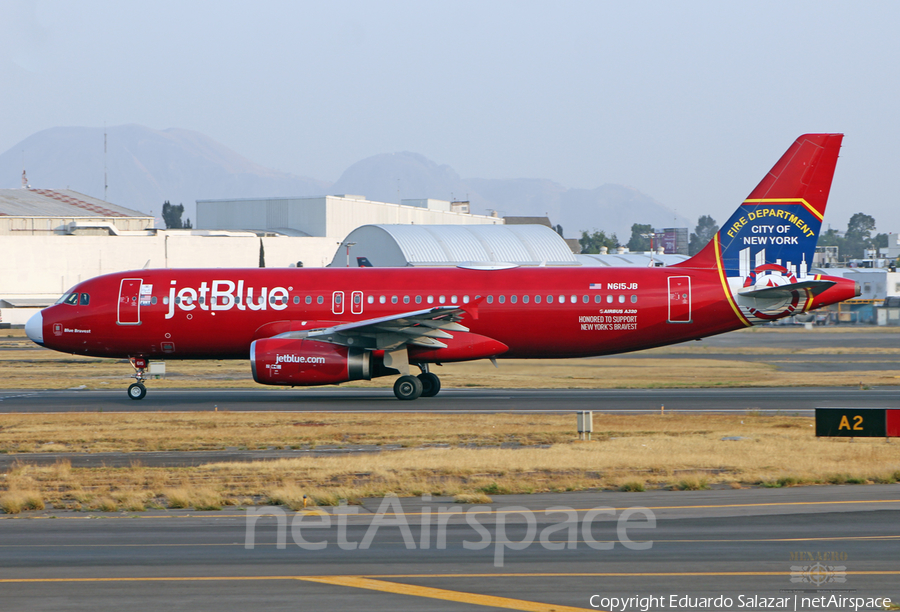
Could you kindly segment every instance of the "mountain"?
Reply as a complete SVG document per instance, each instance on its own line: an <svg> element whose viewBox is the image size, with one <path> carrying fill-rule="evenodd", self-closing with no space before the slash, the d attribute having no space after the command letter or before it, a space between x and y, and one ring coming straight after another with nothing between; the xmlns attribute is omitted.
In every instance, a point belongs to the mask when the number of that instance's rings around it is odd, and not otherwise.
<svg viewBox="0 0 900 612"><path fill-rule="evenodd" d="M104 128L58 127L36 133L0 155L0 188L20 187L23 162L31 185L41 188L68 188L159 217L164 200L185 205L185 217L195 219L195 200L202 199L358 194L371 200L399 203L400 199L421 199L470 200L472 213L485 214L496 211L502 216L549 216L553 223L562 225L567 237L579 237L581 231L597 229L616 233L621 243L628 240L632 223L647 223L657 227L690 227L689 222L650 197L632 188L610 184L591 189L571 189L547 179L509 179L461 178L449 165L440 165L417 153L403 152L371 156L350 166L335 184L272 170L254 163L201 133L180 129L153 130L136 124L107 128L107 153L104 158ZM107 168L108 190L104 198L104 163Z"/></svg>
<svg viewBox="0 0 900 612"><path fill-rule="evenodd" d="M632 223L646 223L658 228L671 227L690 227L688 221L652 198L634 189L620 185L607 184L592 190L570 189L548 179L488 179L478 178L462 179L450 166L438 164L416 153L403 152L373 156L353 164L331 188L331 192L362 195L373 200L398 203L402 198L469 199L473 213L486 214L496 210L501 216L549 216L552 223L562 225L567 237L580 237L580 231L597 229L616 233L622 243L629 241Z"/></svg>
<svg viewBox="0 0 900 612"><path fill-rule="evenodd" d="M30 185L41 188L68 188L133 209L160 216L163 201L185 204L186 217L195 218L194 209L196 199L322 195L328 191L329 183L276 171L255 164L203 134L183 129L154 130L138 125L125 125L107 128L107 153L104 159L104 128L64 127L51 128L34 134L0 155L0 188L20 187L23 162ZM104 161L107 167L108 190L104 199Z"/></svg>
<svg viewBox="0 0 900 612"><path fill-rule="evenodd" d="M419 154L408 152L380 154L362 160L349 167L331 187L331 193L364 195L369 200L385 202L399 203L401 199L421 199L430 198L448 200L454 199L459 200L465 199L466 186L455 171L447 165L439 165Z"/></svg>

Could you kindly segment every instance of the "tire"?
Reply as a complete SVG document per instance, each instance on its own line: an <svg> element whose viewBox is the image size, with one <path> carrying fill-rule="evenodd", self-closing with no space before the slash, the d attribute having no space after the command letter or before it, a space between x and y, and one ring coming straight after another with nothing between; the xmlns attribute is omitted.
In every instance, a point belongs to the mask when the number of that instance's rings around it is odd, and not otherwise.
<svg viewBox="0 0 900 612"><path fill-rule="evenodd" d="M417 377L422 383L423 389L421 397L433 397L437 395L441 388L441 383L438 376L430 372L421 374Z"/></svg>
<svg viewBox="0 0 900 612"><path fill-rule="evenodd" d="M146 389L143 384L137 383L132 383L128 388L127 393L129 398L133 400L140 400L144 398L146 394Z"/></svg>
<svg viewBox="0 0 900 612"><path fill-rule="evenodd" d="M401 400L414 400L421 396L423 391L423 385L421 380L415 376L409 375L399 377L394 385L394 392L396 397Z"/></svg>

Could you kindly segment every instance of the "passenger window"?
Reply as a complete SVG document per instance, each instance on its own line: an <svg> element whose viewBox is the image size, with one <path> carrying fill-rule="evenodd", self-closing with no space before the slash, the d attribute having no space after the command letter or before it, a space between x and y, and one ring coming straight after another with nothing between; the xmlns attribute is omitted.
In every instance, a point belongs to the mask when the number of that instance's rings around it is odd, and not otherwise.
<svg viewBox="0 0 900 612"><path fill-rule="evenodd" d="M85 293L81 293L80 296L80 305L84 306L89 305L90 299L90 298L89 294Z"/></svg>
<svg viewBox="0 0 900 612"><path fill-rule="evenodd" d="M199 304L203 305L207 302L204 300L206 300L205 296L201 296L198 301L199 301Z"/></svg>
<svg viewBox="0 0 900 612"><path fill-rule="evenodd" d="M312 296L308 296L310 295L306 296L305 301L306 304L311 304L312 302Z"/></svg>
<svg viewBox="0 0 900 612"><path fill-rule="evenodd" d="M619 303L625 303L625 296L623 295L619 295L619 300L618 298Z"/></svg>
<svg viewBox="0 0 900 612"><path fill-rule="evenodd" d="M432 304L434 301L434 300L433 296L429 295L427 298L427 302L428 304Z"/></svg>
<svg viewBox="0 0 900 612"><path fill-rule="evenodd" d="M583 303L587 304L588 302L589 304L589 297L588 295L584 295L583 298Z"/></svg>
<svg viewBox="0 0 900 612"><path fill-rule="evenodd" d="M493 302L493 297L492 295L488 295L487 298L487 302L488 304L492 304Z"/></svg>
<svg viewBox="0 0 900 612"><path fill-rule="evenodd" d="M239 296L235 296L235 304L238 304L238 306L241 302L241 297ZM295 298L295 303L299 303L299 296Z"/></svg>
<svg viewBox="0 0 900 612"><path fill-rule="evenodd" d="M374 296L370 295L367 297L367 301L369 304L373 304L374 302Z"/></svg>
<svg viewBox="0 0 900 612"><path fill-rule="evenodd" d="M510 302L513 304L516 304L517 302L517 297L516 295L512 295L510 298Z"/></svg>
<svg viewBox="0 0 900 612"><path fill-rule="evenodd" d="M636 303L637 301L637 297L636 295L632 295L631 298L631 303Z"/></svg>
<svg viewBox="0 0 900 612"><path fill-rule="evenodd" d="M469 304L470 299L468 295L464 295L463 298L463 303L467 304L468 302Z"/></svg>
<svg viewBox="0 0 900 612"><path fill-rule="evenodd" d="M528 304L529 302L529 297L528 295L524 295L522 299L522 300L524 304Z"/></svg>
<svg viewBox="0 0 900 612"><path fill-rule="evenodd" d="M410 302L410 297L408 296L404 296L403 299L403 303L405 304L409 304Z"/></svg>
<svg viewBox="0 0 900 612"><path fill-rule="evenodd" d="M419 295L417 295L415 299L416 304L421 304L422 300L422 297Z"/></svg>
<svg viewBox="0 0 900 612"><path fill-rule="evenodd" d="M440 297L439 295L439 302L440 304L444 304L446 301L446 300L445 296L441 295Z"/></svg>
<svg viewBox="0 0 900 612"><path fill-rule="evenodd" d="M169 303L169 300L167 296L164 296L163 300L163 304L166 305Z"/></svg>
<svg viewBox="0 0 900 612"><path fill-rule="evenodd" d="M298 296L294 296L293 301L294 304L296 305L300 303L300 297Z"/></svg>
<svg viewBox="0 0 900 612"><path fill-rule="evenodd" d="M385 304L386 302L386 296L382 295L380 296L379 297L379 303L381 304Z"/></svg>
<svg viewBox="0 0 900 612"><path fill-rule="evenodd" d="M156 305L158 300L156 296L152 296L151 299L151 305ZM88 300L82 303L86 305L89 301L89 296L88 296ZM82 294L86 296L87 296L87 294Z"/></svg>
<svg viewBox="0 0 900 612"><path fill-rule="evenodd" d="M320 295L321 296L317 296L317 304L321 304L320 305L324 303L324 296Z"/></svg>
<svg viewBox="0 0 900 612"><path fill-rule="evenodd" d="M602 302L602 296L598 294L599 295L595 295L594 299L595 303L599 304L600 303Z"/></svg>
<svg viewBox="0 0 900 612"><path fill-rule="evenodd" d="M553 297L552 295L548 295L547 298L547 303L549 304L553 303Z"/></svg>
<svg viewBox="0 0 900 612"><path fill-rule="evenodd" d="M457 297L458 296L454 295L452 296L451 297L451 303L456 304L457 302Z"/></svg>
<svg viewBox="0 0 900 612"><path fill-rule="evenodd" d="M505 303L505 297L504 295L500 295L498 298L499 303L501 304Z"/></svg>
<svg viewBox="0 0 900 612"><path fill-rule="evenodd" d="M392 304L397 304L398 302L398 297L396 296L392 296L391 301Z"/></svg>
<svg viewBox="0 0 900 612"><path fill-rule="evenodd" d="M607 303L613 303L614 299L612 295L607 295Z"/></svg>
<svg viewBox="0 0 900 612"><path fill-rule="evenodd" d="M577 296L575 295L571 295L570 298L570 302L574 304L575 303L577 303Z"/></svg>
<svg viewBox="0 0 900 612"><path fill-rule="evenodd" d="M564 304L565 302L565 297L564 295L560 295L559 298L559 302L560 304Z"/></svg>
<svg viewBox="0 0 900 612"><path fill-rule="evenodd" d="M541 297L540 295L536 295L534 299L534 301L536 304L540 304L541 302Z"/></svg>

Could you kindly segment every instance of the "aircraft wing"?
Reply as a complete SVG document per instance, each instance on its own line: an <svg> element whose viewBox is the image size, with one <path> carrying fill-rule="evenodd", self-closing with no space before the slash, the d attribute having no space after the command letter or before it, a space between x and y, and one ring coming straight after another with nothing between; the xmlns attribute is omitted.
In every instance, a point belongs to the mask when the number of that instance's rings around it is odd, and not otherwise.
<svg viewBox="0 0 900 612"><path fill-rule="evenodd" d="M808 290L814 295L818 295L835 284L835 281L825 280L810 280L784 285L759 289L752 287L741 288L738 292L738 294L746 297L768 299L789 298L793 292L799 291Z"/></svg>
<svg viewBox="0 0 900 612"><path fill-rule="evenodd" d="M439 340L452 338L451 331L468 332L468 328L458 323L466 311L457 306L439 306L432 308L332 326L328 328L303 332L307 338L343 345L376 350L393 350L405 345L414 345L433 348L444 348L448 346ZM285 337L296 334L295 332L279 335Z"/></svg>

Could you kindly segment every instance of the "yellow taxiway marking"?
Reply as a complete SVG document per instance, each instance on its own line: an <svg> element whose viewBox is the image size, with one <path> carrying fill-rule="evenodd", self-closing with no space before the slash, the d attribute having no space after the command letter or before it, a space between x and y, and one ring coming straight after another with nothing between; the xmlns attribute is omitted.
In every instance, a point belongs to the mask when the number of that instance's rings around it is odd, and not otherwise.
<svg viewBox="0 0 900 612"><path fill-rule="evenodd" d="M807 506L900 503L900 499L881 499L875 500L804 501L796 502L774 502L727 504L680 505L662 506L640 506L651 510L675 510L745 508L791 506ZM221 514L213 512L170 515L154 515L146 516L135 513L111 516L107 515L69 516L64 517L4 515L0 516L0 520L26 519L31 520L71 520L140 518L145 519L196 518L246 518L247 514ZM402 516L433 516L466 514L465 506L451 511L415 512L403 512ZM503 514L522 514L521 510L488 509L490 510L475 510L474 514L496 515ZM307 509L296 514L318 514L327 513L324 509ZM561 510L543 509L528 509L533 513L561 513ZM597 508L565 508L565 511L588 512ZM359 518L377 515L373 510L368 512L350 515ZM611 508L615 511L622 511L636 506ZM386 512L382 516L401 516L397 513ZM258 517L275 516L275 514L253 514ZM433 501L434 506L452 503ZM292 513L284 513L288 516Z"/></svg>
<svg viewBox="0 0 900 612"><path fill-rule="evenodd" d="M499 608L518 610L529 612L567 612L582 611L587 609L487 595L399 583L354 576L319 576L315 577L298 577L299 580L341 586L405 595Z"/></svg>

